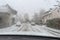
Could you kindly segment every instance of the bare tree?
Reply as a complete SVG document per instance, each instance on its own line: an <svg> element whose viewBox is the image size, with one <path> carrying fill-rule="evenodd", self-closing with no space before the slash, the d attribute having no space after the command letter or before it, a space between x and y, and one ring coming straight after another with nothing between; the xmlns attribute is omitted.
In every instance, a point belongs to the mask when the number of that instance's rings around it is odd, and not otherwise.
<svg viewBox="0 0 60 40"><path fill-rule="evenodd" d="M23 22L23 18L21 14L20 13L19 20L22 24Z"/></svg>
<svg viewBox="0 0 60 40"><path fill-rule="evenodd" d="M45 11L44 9L41 9L39 14L40 18L44 15Z"/></svg>
<svg viewBox="0 0 60 40"><path fill-rule="evenodd" d="M42 24L42 18L46 11L47 10L41 9L39 15L40 24Z"/></svg>
<svg viewBox="0 0 60 40"><path fill-rule="evenodd" d="M32 20L33 20L33 23L34 21L37 25L39 22L39 20L38 13L35 13Z"/></svg>
<svg viewBox="0 0 60 40"><path fill-rule="evenodd" d="M25 22L29 22L29 16L26 12L26 14L24 14L24 18Z"/></svg>
<svg viewBox="0 0 60 40"><path fill-rule="evenodd" d="M60 7L60 1L57 0L56 2L59 4L55 5L53 6L57 6Z"/></svg>

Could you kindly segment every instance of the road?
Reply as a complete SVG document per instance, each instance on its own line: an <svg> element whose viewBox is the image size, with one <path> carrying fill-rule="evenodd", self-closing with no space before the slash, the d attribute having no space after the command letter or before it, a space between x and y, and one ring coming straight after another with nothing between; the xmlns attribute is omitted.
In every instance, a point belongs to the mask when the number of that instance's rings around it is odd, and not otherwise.
<svg viewBox="0 0 60 40"><path fill-rule="evenodd" d="M20 34L25 34L34 35L32 34L39 35L44 35L51 36L49 35L53 36L57 36L60 37L60 33L57 33L53 31L49 31L48 28L44 27L46 26L34 25L34 26L29 23L23 23L22 25L18 27L19 26L14 25L10 27L6 28L0 29L0 34L4 33L2 34L6 33L4 34L9 33L10 35L10 32L15 34L16 33L17 35L17 33ZM54 35L54 33L55 33L55 34ZM15 33L14 33L14 32L15 32Z"/></svg>
<svg viewBox="0 0 60 40"><path fill-rule="evenodd" d="M39 33L43 33L49 35L59 36L60 38L60 33L57 32L57 34L55 30L55 32L51 30L47 30L49 29L45 27L47 26L34 25L33 27L30 23L23 23L21 27L19 28L18 28L17 32L21 31L26 32L26 31L29 32L27 31L34 32L38 33L37 32Z"/></svg>
<svg viewBox="0 0 60 40"><path fill-rule="evenodd" d="M35 25L33 26L29 23L24 23L16 30L19 31L30 31L37 32L41 32L41 29L43 32L43 30L42 26Z"/></svg>
<svg viewBox="0 0 60 40"><path fill-rule="evenodd" d="M41 32L41 29L43 31L41 27L41 26L36 25L34 26L33 26L29 23L23 23L19 29L18 27L18 31L30 31L37 32Z"/></svg>
<svg viewBox="0 0 60 40"><path fill-rule="evenodd" d="M21 25L22 26L15 30L18 32L21 31L25 31L36 32L44 33L48 33L49 34L43 26L37 25L32 26L30 23L24 23Z"/></svg>

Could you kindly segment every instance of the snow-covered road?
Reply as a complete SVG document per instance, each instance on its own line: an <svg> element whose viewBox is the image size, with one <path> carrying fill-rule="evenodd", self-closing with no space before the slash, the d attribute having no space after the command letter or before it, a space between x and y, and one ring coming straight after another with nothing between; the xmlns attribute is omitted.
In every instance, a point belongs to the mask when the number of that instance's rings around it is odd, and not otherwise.
<svg viewBox="0 0 60 40"><path fill-rule="evenodd" d="M22 26L15 30L18 32L22 32L20 31L25 32L35 32L37 35L37 33L41 33L41 35L44 35L44 33L47 37L47 35L50 36L60 37L60 34L59 36L51 33L46 27L47 26L42 25L44 26L36 25L33 26L29 23L23 23Z"/></svg>
<svg viewBox="0 0 60 40"><path fill-rule="evenodd" d="M49 36L60 37L60 33L59 36L57 35L52 34L53 30L51 33L48 29L47 27L46 29L46 26L35 25L33 26L29 23L24 23L19 27L15 25L13 25L13 26L1 29L0 30L0 34L17 34L24 35L22 34L27 35L40 35Z"/></svg>

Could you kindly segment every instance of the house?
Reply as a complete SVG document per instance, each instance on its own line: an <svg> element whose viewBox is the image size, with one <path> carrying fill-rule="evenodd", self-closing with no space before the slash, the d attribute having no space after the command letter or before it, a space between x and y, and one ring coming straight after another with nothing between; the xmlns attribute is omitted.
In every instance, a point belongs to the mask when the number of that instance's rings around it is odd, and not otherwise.
<svg viewBox="0 0 60 40"><path fill-rule="evenodd" d="M50 9L50 10L45 12L45 13L42 17L42 22L43 24L47 22L45 21L55 18L60 18L60 7L55 7L54 9Z"/></svg>
<svg viewBox="0 0 60 40"><path fill-rule="evenodd" d="M5 5L0 6L0 27L4 26L2 27L4 27L13 25L15 22L17 11L13 9L7 4Z"/></svg>

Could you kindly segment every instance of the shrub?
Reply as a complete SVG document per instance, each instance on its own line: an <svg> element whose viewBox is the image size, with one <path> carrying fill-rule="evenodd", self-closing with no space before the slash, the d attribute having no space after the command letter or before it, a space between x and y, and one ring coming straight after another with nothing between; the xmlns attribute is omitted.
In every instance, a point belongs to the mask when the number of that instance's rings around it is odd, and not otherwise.
<svg viewBox="0 0 60 40"><path fill-rule="evenodd" d="M49 21L48 19L46 23L47 27L56 28L54 29L59 29L60 31L60 18L55 18L50 20Z"/></svg>

